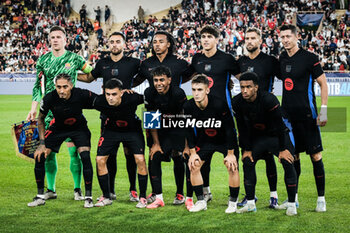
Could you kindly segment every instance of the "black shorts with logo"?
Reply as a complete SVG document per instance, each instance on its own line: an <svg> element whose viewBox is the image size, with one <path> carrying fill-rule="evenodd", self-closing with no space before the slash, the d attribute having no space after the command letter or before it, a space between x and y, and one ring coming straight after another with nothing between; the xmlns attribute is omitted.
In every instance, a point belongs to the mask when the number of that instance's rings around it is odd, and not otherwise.
<svg viewBox="0 0 350 233"><path fill-rule="evenodd" d="M116 154L120 143L123 143L123 146L126 147L131 150L131 154L144 154L145 143L144 138L142 131L138 132L118 132L105 128L103 131L101 136L99 140L97 151L97 156L101 156L110 155Z"/></svg>
<svg viewBox="0 0 350 233"><path fill-rule="evenodd" d="M73 142L77 148L82 147L90 147L91 145L91 135L90 130L86 127L71 130L65 129L58 129L55 127L51 127L46 131L45 136L45 146L50 149L54 152L58 153L61 145L66 139L70 139L71 140L68 140Z"/></svg>

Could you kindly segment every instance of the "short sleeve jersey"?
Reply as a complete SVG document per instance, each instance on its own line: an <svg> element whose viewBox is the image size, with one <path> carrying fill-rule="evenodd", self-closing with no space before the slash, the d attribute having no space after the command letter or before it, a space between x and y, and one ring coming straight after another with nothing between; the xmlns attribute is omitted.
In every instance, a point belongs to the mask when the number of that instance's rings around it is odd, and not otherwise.
<svg viewBox="0 0 350 233"><path fill-rule="evenodd" d="M241 73L249 71L249 72L253 72L257 74L259 78L258 85L259 83L259 89L265 91L272 92L273 88L274 80L275 77L278 77L279 67L278 60L273 56L268 55L262 52L260 52L258 56L254 59L250 59L248 56L244 56L240 57L238 61L240 68Z"/></svg>
<svg viewBox="0 0 350 233"><path fill-rule="evenodd" d="M251 150L252 146L251 144L254 138L270 136L271 137L282 137L284 133L287 129L282 119L282 113L280 109L280 105L278 99L272 94L268 92L263 91L259 91L256 98L254 102L247 102L242 96L242 94L239 94L234 97L232 101L232 106L236 120L239 133L239 138L240 146L245 150ZM284 140L280 140L281 145L285 143Z"/></svg>
<svg viewBox="0 0 350 233"><path fill-rule="evenodd" d="M103 123L105 128L107 128L117 132L142 131L141 126L141 121L136 114L137 106L143 103L143 96L134 92L133 94L123 93L121 104L117 106L110 106L107 101L104 95L97 96L93 103L93 108L101 112L106 118Z"/></svg>
<svg viewBox="0 0 350 233"><path fill-rule="evenodd" d="M123 89L131 89L132 83L135 76L139 71L141 61L135 58L123 56L118 62L114 62L109 56L98 61L95 67L91 72L92 76L96 79L102 76L103 80L103 86L109 79L116 78L123 82Z"/></svg>
<svg viewBox="0 0 350 233"><path fill-rule="evenodd" d="M87 122L83 114L82 109L91 109L93 101L96 96L96 94L88 90L77 88L73 88L71 92L70 98L66 100L60 98L56 90L53 91L47 94L42 100L40 108L40 112L46 116L50 110L52 113L54 118L54 122L53 126L58 129L66 130L69 129L74 129L82 127L87 127Z"/></svg>
<svg viewBox="0 0 350 233"><path fill-rule="evenodd" d="M139 75L147 79L151 87L155 86L153 85L153 79L151 75L151 71L155 68L162 65L167 67L170 69L172 78L171 83L172 86L181 86L182 83L184 79L188 79L194 72L191 68L187 61L183 60L184 59L179 59L174 55L168 54L161 63L157 57L158 56L152 56L144 61L142 62Z"/></svg>
<svg viewBox="0 0 350 233"><path fill-rule="evenodd" d="M63 55L59 57L55 57L52 52L43 55L38 59L36 67L37 71L36 77L36 81L33 88L32 100L40 102L42 97L41 86L41 78L44 77L45 89L45 94L55 90L54 78L59 74L64 73L68 74L72 77L73 85L75 86L79 70L84 70L87 65L86 61L80 56L76 54L69 51L65 51Z"/></svg>
<svg viewBox="0 0 350 233"><path fill-rule="evenodd" d="M288 114L292 120L302 120L308 117L317 118L316 99L314 89L314 82L319 76L323 74L323 71L318 58L316 54L300 49L291 57L284 51L280 56L280 71L281 75L280 77L283 82L283 87L282 106Z"/></svg>
<svg viewBox="0 0 350 233"><path fill-rule="evenodd" d="M230 109L231 107L231 93L229 89L229 82L231 75L236 75L240 73L239 65L232 55L224 52L220 50L216 50L218 51L211 57L206 57L204 54L200 53L195 54L192 60L192 66L195 71L200 74L206 74L209 78L210 95L216 96L227 103Z"/></svg>
<svg viewBox="0 0 350 233"><path fill-rule="evenodd" d="M161 95L157 92L155 88L151 87L147 88L144 93L145 97L145 106L148 111L154 111L159 110L160 113L165 114L169 114L174 115L182 113L184 104L187 100L187 97L184 91L180 87L174 86L170 86L169 90L165 95ZM161 129L157 131L160 133L171 132L173 133L182 131L179 129Z"/></svg>
<svg viewBox="0 0 350 233"><path fill-rule="evenodd" d="M224 148L229 150L233 149L237 147L237 140L234 133L234 126L231 115L230 116L230 111L226 103L220 99L214 96L208 95L208 104L206 108L202 110L195 103L194 99L191 99L184 104L184 114L189 116L193 119L204 121L212 120L216 120L221 121L221 127L208 127L189 129L190 132L187 135L188 144L190 148L194 148L196 146L201 147L205 147L209 149Z"/></svg>

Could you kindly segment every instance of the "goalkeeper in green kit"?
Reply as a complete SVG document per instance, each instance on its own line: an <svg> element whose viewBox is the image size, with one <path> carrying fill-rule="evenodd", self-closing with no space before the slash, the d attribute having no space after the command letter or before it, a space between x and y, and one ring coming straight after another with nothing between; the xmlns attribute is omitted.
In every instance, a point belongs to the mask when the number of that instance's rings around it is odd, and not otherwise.
<svg viewBox="0 0 350 233"><path fill-rule="evenodd" d="M44 95L56 89L55 86L54 79L58 74L63 73L69 74L72 78L74 87L76 82L78 73L80 70L86 73L90 73L92 69L80 55L65 50L66 40L66 34L64 29L58 26L54 26L50 29L49 40L52 51L43 55L37 60L36 69L36 81L33 88L32 101L31 109L27 117L27 120L34 120L37 114L37 108L39 103ZM73 142L68 138L67 143L68 150L71 158L70 165L70 169L73 175L74 185L74 200L84 200L81 191L81 171L82 165L80 157ZM57 195L55 191L55 184L57 169L56 153L52 152L48 156L45 163L45 169L47 180L47 186L48 190L45 193L45 199L56 199ZM45 119L45 129L48 129L51 121L54 121L52 113L50 111Z"/></svg>

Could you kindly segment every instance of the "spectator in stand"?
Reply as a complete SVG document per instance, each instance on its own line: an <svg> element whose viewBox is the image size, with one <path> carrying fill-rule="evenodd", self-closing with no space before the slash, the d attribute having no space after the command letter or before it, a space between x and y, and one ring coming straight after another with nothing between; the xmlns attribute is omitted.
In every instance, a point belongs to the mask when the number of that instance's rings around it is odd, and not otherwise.
<svg viewBox="0 0 350 233"><path fill-rule="evenodd" d="M94 9L94 10L96 14L96 18L94 19L100 23L101 13L101 11L100 6L97 6L97 9Z"/></svg>
<svg viewBox="0 0 350 233"><path fill-rule="evenodd" d="M85 4L83 4L79 12L80 18L80 24L82 25L86 25L86 19L87 13Z"/></svg>

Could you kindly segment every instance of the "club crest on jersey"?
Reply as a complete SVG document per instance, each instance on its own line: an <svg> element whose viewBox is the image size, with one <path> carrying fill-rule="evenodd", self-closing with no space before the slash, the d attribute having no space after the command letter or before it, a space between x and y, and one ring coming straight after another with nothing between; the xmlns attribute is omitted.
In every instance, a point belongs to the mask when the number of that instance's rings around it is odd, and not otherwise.
<svg viewBox="0 0 350 233"><path fill-rule="evenodd" d="M291 72L292 66L290 65L286 65L286 72L289 73Z"/></svg>
<svg viewBox="0 0 350 233"><path fill-rule="evenodd" d="M254 67L248 67L247 71L250 72L254 72Z"/></svg>
<svg viewBox="0 0 350 233"><path fill-rule="evenodd" d="M207 72L209 72L211 69L211 64L205 64L204 70Z"/></svg>
<svg viewBox="0 0 350 233"><path fill-rule="evenodd" d="M65 69L69 70L70 68L71 70L71 66L70 63L66 63L65 65Z"/></svg>
<svg viewBox="0 0 350 233"><path fill-rule="evenodd" d="M119 74L119 69L112 69L111 71L111 75L114 76L118 76Z"/></svg>

